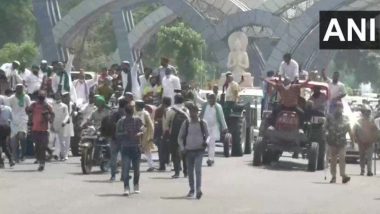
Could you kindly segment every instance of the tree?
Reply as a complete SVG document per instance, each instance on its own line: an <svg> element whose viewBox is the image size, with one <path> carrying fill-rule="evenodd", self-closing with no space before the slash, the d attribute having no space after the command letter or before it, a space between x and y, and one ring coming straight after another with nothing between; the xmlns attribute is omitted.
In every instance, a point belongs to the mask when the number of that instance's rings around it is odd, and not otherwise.
<svg viewBox="0 0 380 214"><path fill-rule="evenodd" d="M338 52L335 56L333 62L332 71L338 71L341 73L342 79L346 83L353 88L357 88L361 82L370 81L375 88L380 88L380 67L378 62L379 57L378 53L373 51L353 50L344 50Z"/></svg>
<svg viewBox="0 0 380 214"><path fill-rule="evenodd" d="M0 35L0 47L9 42L13 42L18 43L25 41L34 41L35 37L36 29L36 24L34 16L32 7L31 0L0 0L0 24L1 28Z"/></svg>
<svg viewBox="0 0 380 214"><path fill-rule="evenodd" d="M205 42L202 38L201 35L185 25L184 23L180 22L170 27L162 27L158 35L157 41L159 53L162 56L166 56L174 59L177 66L180 74L185 80L189 80L200 79L205 73L205 65L202 57L205 47Z"/></svg>
<svg viewBox="0 0 380 214"><path fill-rule="evenodd" d="M36 57L38 53L37 47L36 47L35 43L31 42L25 42L20 44L12 43L8 43L4 45L2 49L0 49L0 62L4 63L7 62L11 62L15 60L19 60L24 66L29 66L33 61Z"/></svg>

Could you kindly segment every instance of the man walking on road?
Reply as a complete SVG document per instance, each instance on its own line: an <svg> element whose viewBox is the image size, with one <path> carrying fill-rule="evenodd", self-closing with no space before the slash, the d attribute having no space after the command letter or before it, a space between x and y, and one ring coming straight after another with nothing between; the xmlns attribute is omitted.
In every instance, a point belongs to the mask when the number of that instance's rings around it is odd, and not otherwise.
<svg viewBox="0 0 380 214"><path fill-rule="evenodd" d="M360 175L364 175L365 171L365 166L367 163L367 176L373 176L372 169L372 159L374 148L374 144L376 141L377 129L375 124L371 118L370 119L371 114L371 110L369 106L365 105L361 111L361 117L355 126L353 131L355 139L359 146L360 163L361 171Z"/></svg>
<svg viewBox="0 0 380 214"><path fill-rule="evenodd" d="M223 110L221 105L217 103L216 102L216 95L214 94L209 94L208 97L208 103L207 103L203 106L200 118L204 119L207 122L208 126L208 131L210 135L210 139L208 147L208 160L207 162L208 166L212 166L214 164L215 150L215 141L219 140L221 136L222 133L226 133L227 131L227 125L224 116Z"/></svg>
<svg viewBox="0 0 380 214"><path fill-rule="evenodd" d="M27 108L27 112L32 115L31 116L32 127L31 130L32 134L32 138L36 145L36 154L37 160L39 163L38 171L43 171L45 166L46 152L49 140L49 133L48 131L49 125L54 119L54 113L50 105L46 101L46 91L40 90L38 94L38 101L32 103L30 107Z"/></svg>
<svg viewBox="0 0 380 214"><path fill-rule="evenodd" d="M111 131L107 137L109 137L111 142L110 144L111 146L111 165L110 163L111 169L111 176L110 181L115 181L115 178L117 166L117 156L120 151L121 153L121 146L120 142L116 141L115 137L116 129L116 124L125 114L125 107L127 106L127 102L124 98L120 98L118 102L118 110L112 113L110 117L110 121L113 127L108 127L107 129ZM115 128L115 130L111 129ZM106 134L105 132L103 135Z"/></svg>
<svg viewBox="0 0 380 214"><path fill-rule="evenodd" d="M189 197L193 197L196 189L196 198L199 199L202 197L201 183L202 175L202 165L203 155L206 148L209 136L207 123L203 120L198 117L199 108L195 105L191 105L189 108L190 112L190 120L183 121L178 137L178 142L182 153L186 153L186 157L188 168L188 175L190 190L187 196ZM196 181L195 190L194 187L194 172L195 170Z"/></svg>
<svg viewBox="0 0 380 214"><path fill-rule="evenodd" d="M26 151L26 142L27 144L26 138L27 130L28 116L25 110L31 103L30 97L24 92L24 87L21 83L16 86L16 93L9 98L9 105L12 109L13 116L12 131L12 137L13 139L12 144L12 148L13 156L16 162L21 158L21 161L23 161L25 157ZM21 147L21 150L18 148Z"/></svg>
<svg viewBox="0 0 380 214"><path fill-rule="evenodd" d="M12 110L10 107L0 104L0 155L0 168L4 168L4 163L2 157L2 152L4 152L9 160L10 167L14 166L14 163L12 159L12 156L9 149L9 141L11 133L11 130L10 125L12 121Z"/></svg>
<svg viewBox="0 0 380 214"><path fill-rule="evenodd" d="M171 105L171 99L168 97L164 97L162 101L162 104L156 109L155 114L154 122L155 122L154 134L154 138L156 146L158 147L159 159L159 171L165 171L166 169L165 164L169 164L169 155L170 157L167 139L167 136L164 136L163 124L167 110Z"/></svg>
<svg viewBox="0 0 380 214"><path fill-rule="evenodd" d="M165 134L169 140L169 147L174 167L175 174L171 177L175 179L179 177L181 169L181 158L183 163L183 169L184 177L187 177L187 166L184 155L180 153L178 143L178 136L181 126L184 121L188 119L189 115L188 114L188 110L184 104L184 97L180 94L176 94L174 98L175 101L173 106L167 111L166 117L164 122L164 126Z"/></svg>
<svg viewBox="0 0 380 214"><path fill-rule="evenodd" d="M342 183L346 183L350 181L350 177L347 176L345 172L345 162L346 146L347 142L346 138L346 134L349 133L353 142L354 140L353 135L350 127L349 120L347 116L343 115L343 105L341 102L337 102L334 114L328 115L326 124L327 136L328 150L330 155L331 161L330 160L331 168L331 172L332 178L330 183L336 183L336 168L338 157L339 161L340 174L342 178Z"/></svg>
<svg viewBox="0 0 380 214"><path fill-rule="evenodd" d="M139 100L140 101L136 101L136 116L140 118L143 124L144 128L144 133L141 138L141 147L142 151L141 151L145 156L146 159L148 163L148 170L146 171L150 172L154 171L153 160L151 151L154 149L153 139L154 135L154 125L150 115L149 112L144 109L145 108L145 104L143 101Z"/></svg>
<svg viewBox="0 0 380 214"><path fill-rule="evenodd" d="M52 106L53 111L55 115L51 128L51 134L56 135L54 136L55 140L55 149L54 151L55 155L55 159L65 160L66 155L67 156L66 152L66 148L67 148L66 144L70 143L70 135L66 134L64 128L67 124L70 119L70 117L68 107L65 103L62 102L62 98L60 94L58 92L55 96L55 101Z"/></svg>
<svg viewBox="0 0 380 214"><path fill-rule="evenodd" d="M139 117L134 116L134 112L133 108L127 107L125 109L125 116L117 122L116 129L116 140L121 143L122 153L121 151L124 170L124 195L128 196L130 194L129 179L129 171L132 163L134 174L133 178L134 190L135 193L140 193L139 187L140 167L141 154L140 143L140 139L143 134L143 124Z"/></svg>

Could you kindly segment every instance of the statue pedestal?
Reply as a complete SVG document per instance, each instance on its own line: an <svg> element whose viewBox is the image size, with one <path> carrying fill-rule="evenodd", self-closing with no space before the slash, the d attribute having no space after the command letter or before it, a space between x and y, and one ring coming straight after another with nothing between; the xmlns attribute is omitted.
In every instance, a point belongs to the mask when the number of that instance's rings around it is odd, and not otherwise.
<svg viewBox="0 0 380 214"><path fill-rule="evenodd" d="M241 79L241 75L239 78L235 77L234 76L234 81L238 82L240 87L243 88L248 88L253 87L254 78L251 74L246 72L242 76L244 77L244 81L240 83ZM224 84L226 80L226 73L222 73L221 77L218 84L220 88L221 89Z"/></svg>

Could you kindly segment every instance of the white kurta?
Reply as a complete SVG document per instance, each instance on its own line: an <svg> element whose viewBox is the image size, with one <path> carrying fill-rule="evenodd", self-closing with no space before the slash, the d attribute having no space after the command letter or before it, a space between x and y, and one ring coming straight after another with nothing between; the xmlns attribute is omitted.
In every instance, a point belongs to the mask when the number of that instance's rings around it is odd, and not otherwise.
<svg viewBox="0 0 380 214"><path fill-rule="evenodd" d="M54 132L63 136L70 136L64 131L66 130L62 127L62 123L63 123L67 122L69 118L69 114L67 105L61 102L62 103L58 103L54 102L52 106L53 111L55 115L53 123Z"/></svg>
<svg viewBox="0 0 380 214"><path fill-rule="evenodd" d="M26 89L26 90L28 94L32 94L38 91L41 87L43 80L43 75L40 71L37 76L32 73L30 74L25 76L24 82Z"/></svg>
<svg viewBox="0 0 380 214"><path fill-rule="evenodd" d="M78 80L73 81L73 85L76 91L77 98L76 103L79 106L81 106L87 103L88 103L89 99L90 89L92 87L96 84L96 80L92 79L90 80L86 80L82 82Z"/></svg>
<svg viewBox="0 0 380 214"><path fill-rule="evenodd" d="M181 90L181 87L180 80L177 76L173 75L168 75L170 76L165 76L162 81L163 93L163 97L168 97L171 99L172 103L172 106L174 103L174 98L175 94L174 90Z"/></svg>
<svg viewBox="0 0 380 214"><path fill-rule="evenodd" d="M220 130L218 125L216 108L215 105L212 107L209 105L207 105L204 113L204 117L203 119L207 122L209 134L210 138L212 138L216 140L216 141L220 139L220 134L221 136Z"/></svg>
<svg viewBox="0 0 380 214"><path fill-rule="evenodd" d="M288 65L287 63L283 61L280 66L279 70L279 74L288 79L291 81L295 80L294 79L299 77L299 66L297 62L294 60L292 58Z"/></svg>
<svg viewBox="0 0 380 214"><path fill-rule="evenodd" d="M25 108L28 107L31 103L30 97L27 95L24 96L24 106L20 107L18 103L18 98L14 95L13 95L8 99L8 103L11 108L12 108L13 120L13 121L11 125L12 136L16 135L17 133L22 132L26 133L27 132L27 128L28 116L26 113Z"/></svg>
<svg viewBox="0 0 380 214"><path fill-rule="evenodd" d="M134 63L130 71L131 72L132 86L132 92L134 96L134 99L137 100L141 99L141 89L140 85L138 81L138 73L140 68L139 67L139 63ZM122 76L123 89L125 90L126 87L128 83L128 74L124 73L126 72L121 72Z"/></svg>

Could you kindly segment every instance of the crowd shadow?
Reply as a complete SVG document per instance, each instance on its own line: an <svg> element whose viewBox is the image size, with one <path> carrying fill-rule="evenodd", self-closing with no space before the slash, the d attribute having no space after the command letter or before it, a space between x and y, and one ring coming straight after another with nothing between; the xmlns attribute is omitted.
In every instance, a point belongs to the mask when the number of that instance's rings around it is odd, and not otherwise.
<svg viewBox="0 0 380 214"><path fill-rule="evenodd" d="M264 165L263 168L268 170L279 171L306 171L307 169L307 165L302 163L292 162L294 161L283 160L278 161L280 162L273 162L269 165Z"/></svg>
<svg viewBox="0 0 380 214"><path fill-rule="evenodd" d="M27 173L40 172L36 169L32 169L20 170L14 169L5 170L8 171L6 172L19 173Z"/></svg>

